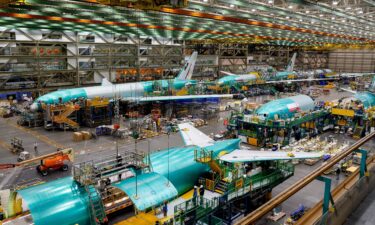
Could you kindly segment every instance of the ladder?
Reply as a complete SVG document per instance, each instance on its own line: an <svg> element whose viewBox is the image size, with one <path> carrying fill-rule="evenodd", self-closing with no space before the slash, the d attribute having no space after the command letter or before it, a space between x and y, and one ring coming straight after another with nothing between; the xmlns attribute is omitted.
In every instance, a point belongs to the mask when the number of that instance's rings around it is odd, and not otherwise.
<svg viewBox="0 0 375 225"><path fill-rule="evenodd" d="M78 128L79 126L80 125L76 122L68 118L71 114L79 109L80 108L75 106L77 105L66 104L68 105L65 105L65 109L58 115L52 117L52 120L53 122L61 124L62 123L66 124L73 128Z"/></svg>
<svg viewBox="0 0 375 225"><path fill-rule="evenodd" d="M100 195L96 189L93 185L87 185L86 184L85 189L88 195L90 206L90 214L92 219L94 219L90 221L95 223L92 224L96 225L99 225L104 223L107 219L105 212L103 203Z"/></svg>

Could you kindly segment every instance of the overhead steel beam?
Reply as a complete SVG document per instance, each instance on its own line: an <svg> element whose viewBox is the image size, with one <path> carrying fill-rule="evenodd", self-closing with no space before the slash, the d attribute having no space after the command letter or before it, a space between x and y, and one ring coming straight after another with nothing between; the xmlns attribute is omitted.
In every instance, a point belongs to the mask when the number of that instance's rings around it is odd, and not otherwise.
<svg viewBox="0 0 375 225"><path fill-rule="evenodd" d="M373 0L362 0L365 2L373 6L375 6L375 1Z"/></svg>

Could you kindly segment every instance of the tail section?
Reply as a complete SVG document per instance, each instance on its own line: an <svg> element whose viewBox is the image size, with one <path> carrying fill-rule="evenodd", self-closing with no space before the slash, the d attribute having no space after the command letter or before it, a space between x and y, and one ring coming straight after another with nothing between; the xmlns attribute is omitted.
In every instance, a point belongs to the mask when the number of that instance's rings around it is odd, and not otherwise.
<svg viewBox="0 0 375 225"><path fill-rule="evenodd" d="M101 86L109 86L113 85L108 79L104 78L102 80Z"/></svg>
<svg viewBox="0 0 375 225"><path fill-rule="evenodd" d="M190 80L193 74L193 72L195 65L198 54L195 50L189 59L184 66L184 68L182 69L177 77L177 79L182 80Z"/></svg>
<svg viewBox="0 0 375 225"><path fill-rule="evenodd" d="M375 76L374 76L370 85L370 89L371 91L375 91Z"/></svg>
<svg viewBox="0 0 375 225"><path fill-rule="evenodd" d="M286 71L291 72L293 72L296 58L297 54L298 53L294 53L286 69Z"/></svg>

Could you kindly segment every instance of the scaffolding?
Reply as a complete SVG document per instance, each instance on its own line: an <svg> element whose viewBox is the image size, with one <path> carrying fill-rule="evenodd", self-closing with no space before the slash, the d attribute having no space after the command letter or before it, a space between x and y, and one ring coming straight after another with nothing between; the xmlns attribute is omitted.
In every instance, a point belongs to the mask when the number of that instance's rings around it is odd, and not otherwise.
<svg viewBox="0 0 375 225"><path fill-rule="evenodd" d="M63 87L73 87L86 86L100 83L103 78L119 83L137 81L170 78L174 78L182 66L183 60L183 42L177 42L172 38L160 38L144 36L133 36L114 34L106 34L91 32L50 31L19 29L9 29L5 28L0 31L0 72L0 90L8 92L22 90L38 91L42 94L47 91Z"/></svg>
<svg viewBox="0 0 375 225"><path fill-rule="evenodd" d="M105 158L101 160L93 160L87 161L74 165L73 170L73 178L79 183L83 185L92 185L104 180L110 177L118 175L123 173L127 171L131 168L139 170L150 171L150 165L149 167L148 157L144 157L143 155L133 152L124 152L126 153L111 156Z"/></svg>
<svg viewBox="0 0 375 225"><path fill-rule="evenodd" d="M73 179L84 188L88 196L90 207L90 213L93 224L101 224L107 221L106 215L131 205L132 203L129 198L125 193L109 185L111 184L110 177L118 177L119 180L127 178L122 176L123 174L133 170L141 170L145 172L150 172L149 158L134 152L124 152L126 153L110 156L100 160L91 160L76 164L73 167Z"/></svg>

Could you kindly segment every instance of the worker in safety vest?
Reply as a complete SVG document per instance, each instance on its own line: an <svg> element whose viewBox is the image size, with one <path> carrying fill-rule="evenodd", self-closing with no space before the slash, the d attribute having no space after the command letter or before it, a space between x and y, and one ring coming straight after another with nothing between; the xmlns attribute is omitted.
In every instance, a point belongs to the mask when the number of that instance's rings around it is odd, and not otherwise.
<svg viewBox="0 0 375 225"><path fill-rule="evenodd" d="M202 184L199 189L200 202L201 206L203 203L203 199L205 190Z"/></svg>
<svg viewBox="0 0 375 225"><path fill-rule="evenodd" d="M197 186L194 186L193 197L193 202L195 206L196 204L198 193Z"/></svg>
<svg viewBox="0 0 375 225"><path fill-rule="evenodd" d="M34 149L35 155L38 155L38 144L36 141L34 144Z"/></svg>

